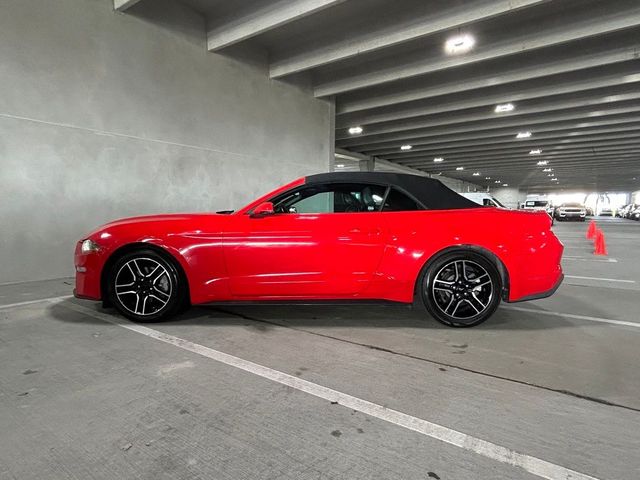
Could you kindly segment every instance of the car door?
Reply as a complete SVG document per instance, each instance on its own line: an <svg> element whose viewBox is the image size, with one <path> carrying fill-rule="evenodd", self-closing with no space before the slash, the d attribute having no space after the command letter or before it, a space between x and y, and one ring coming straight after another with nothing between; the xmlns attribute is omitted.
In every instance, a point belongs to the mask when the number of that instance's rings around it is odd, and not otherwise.
<svg viewBox="0 0 640 480"><path fill-rule="evenodd" d="M387 187L363 184L322 184L295 188L273 200L275 214L257 217L250 214L238 216L223 240L225 257L232 296L239 298L342 298L356 296L368 286L382 255L386 231L379 209Z"/></svg>

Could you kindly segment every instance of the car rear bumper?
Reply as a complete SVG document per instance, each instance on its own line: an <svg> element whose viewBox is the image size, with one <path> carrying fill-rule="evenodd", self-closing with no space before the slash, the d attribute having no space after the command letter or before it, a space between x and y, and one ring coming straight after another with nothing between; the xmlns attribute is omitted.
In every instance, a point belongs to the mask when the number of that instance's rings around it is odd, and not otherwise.
<svg viewBox="0 0 640 480"><path fill-rule="evenodd" d="M539 293L533 294L520 298L516 300L510 301L507 303L517 303L526 301L535 300L546 298L551 296L555 293L562 283L564 278L564 274L562 272L551 289L547 290Z"/></svg>
<svg viewBox="0 0 640 480"><path fill-rule="evenodd" d="M539 298L544 298L553 294L561 283L563 279L562 258L564 247L557 237L550 231L541 230L537 233L529 234L521 246L517 256L518 262L509 266L509 289L508 302L517 302Z"/></svg>

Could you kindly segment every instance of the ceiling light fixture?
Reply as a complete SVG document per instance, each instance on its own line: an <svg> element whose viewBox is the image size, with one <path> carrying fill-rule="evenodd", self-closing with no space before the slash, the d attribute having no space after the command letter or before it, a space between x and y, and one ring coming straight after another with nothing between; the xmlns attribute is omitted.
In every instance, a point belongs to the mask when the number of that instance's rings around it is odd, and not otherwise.
<svg viewBox="0 0 640 480"><path fill-rule="evenodd" d="M498 184L502 182L500 180L496 180L494 183Z"/></svg>
<svg viewBox="0 0 640 480"><path fill-rule="evenodd" d="M484 180L489 180L492 178L488 176L484 178L486 179Z"/></svg>
<svg viewBox="0 0 640 480"><path fill-rule="evenodd" d="M543 172L551 172L554 170L551 168L547 168L543 169Z"/></svg>
<svg viewBox="0 0 640 480"><path fill-rule="evenodd" d="M507 187L510 186L506 183L502 184L503 187Z"/></svg>
<svg viewBox="0 0 640 480"><path fill-rule="evenodd" d="M363 128L360 126L349 127L348 132L349 134L354 135L360 134L363 132Z"/></svg>
<svg viewBox="0 0 640 480"><path fill-rule="evenodd" d="M544 160L540 160L542 161L538 161L537 164L539 166L543 166L548 164L548 161Z"/></svg>
<svg viewBox="0 0 640 480"><path fill-rule="evenodd" d="M412 145L403 145L399 148L403 151L407 151L412 149Z"/></svg>
<svg viewBox="0 0 640 480"><path fill-rule="evenodd" d="M440 157L436 157L432 160L436 163L440 163L444 161L444 158Z"/></svg>
<svg viewBox="0 0 640 480"><path fill-rule="evenodd" d="M516 107L511 103L507 103L505 104L500 104L495 107L495 112L497 113L501 113L513 111Z"/></svg>
<svg viewBox="0 0 640 480"><path fill-rule="evenodd" d="M458 167L456 167L457 172L458 171L460 171L464 170L464 167L460 166Z"/></svg>
<svg viewBox="0 0 640 480"><path fill-rule="evenodd" d="M473 176L479 176L481 175L480 172L475 172L474 171Z"/></svg>
<svg viewBox="0 0 640 480"><path fill-rule="evenodd" d="M517 139L530 138L532 135L533 134L529 131L525 131L527 132L519 132L516 136Z"/></svg>
<svg viewBox="0 0 640 480"><path fill-rule="evenodd" d="M532 155L539 155L543 152L542 151L541 149L532 149L534 150L530 150L529 154Z"/></svg>
<svg viewBox="0 0 640 480"><path fill-rule="evenodd" d="M558 181L558 179L556 178L551 178L551 181Z"/></svg>
<svg viewBox="0 0 640 480"><path fill-rule="evenodd" d="M343 164L337 164L336 167L339 168L344 168L345 165Z"/></svg>
<svg viewBox="0 0 640 480"><path fill-rule="evenodd" d="M468 34L461 34L450 38L445 42L445 52L450 55L453 55L465 53L471 50L475 44L475 39L472 35Z"/></svg>

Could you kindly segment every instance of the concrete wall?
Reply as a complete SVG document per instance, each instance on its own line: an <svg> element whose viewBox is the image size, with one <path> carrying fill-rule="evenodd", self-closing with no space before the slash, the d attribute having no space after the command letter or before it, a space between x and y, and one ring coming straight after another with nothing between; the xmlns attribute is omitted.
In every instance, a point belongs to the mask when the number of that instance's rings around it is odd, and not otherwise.
<svg viewBox="0 0 640 480"><path fill-rule="evenodd" d="M76 241L92 228L111 219L138 214L184 211L211 211L238 207L282 182L310 173L328 170L331 154L331 104L314 99L305 85L293 85L267 79L266 60L259 52L248 52L246 63L206 52L204 18L178 3L167 0L140 3L127 14L115 13L110 0L3 0L0 18L0 283L59 277L73 274L72 254Z"/></svg>
<svg viewBox="0 0 640 480"><path fill-rule="evenodd" d="M526 197L526 193L521 191L517 188L507 187L498 187L494 189L491 189L490 194L500 201L504 206L510 208L517 209L520 203L524 201Z"/></svg>

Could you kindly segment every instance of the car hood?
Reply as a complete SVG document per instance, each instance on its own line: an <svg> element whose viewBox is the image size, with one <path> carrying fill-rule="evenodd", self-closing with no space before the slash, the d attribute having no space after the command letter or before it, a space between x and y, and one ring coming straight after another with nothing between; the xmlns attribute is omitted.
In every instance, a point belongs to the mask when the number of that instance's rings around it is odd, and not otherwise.
<svg viewBox="0 0 640 480"><path fill-rule="evenodd" d="M107 233L107 238L112 235L127 232L133 234L155 235L168 232L176 232L190 230L204 223L210 224L229 216L225 214L205 213L180 213L176 214L161 214L130 217L119 219L105 224L93 230L84 238L93 238L97 236L104 238Z"/></svg>
<svg viewBox="0 0 640 480"><path fill-rule="evenodd" d="M160 214L140 216L130 217L115 220L104 225L104 227L112 227L124 225L141 224L151 222L166 222L185 221L197 219L204 217L218 216L217 214L195 213L179 213L175 214Z"/></svg>

